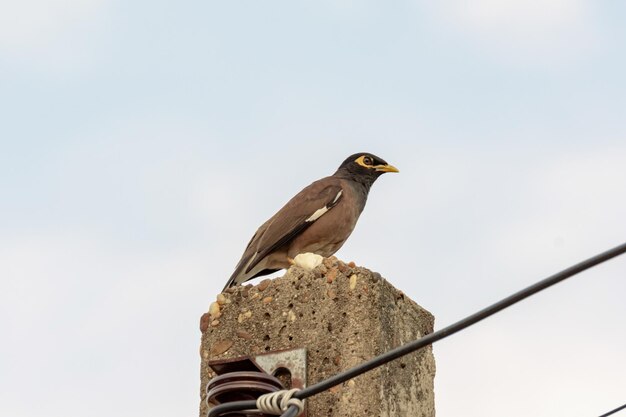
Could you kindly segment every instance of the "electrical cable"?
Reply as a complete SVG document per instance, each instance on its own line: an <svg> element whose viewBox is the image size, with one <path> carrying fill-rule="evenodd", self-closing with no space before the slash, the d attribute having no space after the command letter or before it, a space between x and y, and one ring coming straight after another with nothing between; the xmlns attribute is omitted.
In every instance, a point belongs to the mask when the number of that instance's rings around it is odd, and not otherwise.
<svg viewBox="0 0 626 417"><path fill-rule="evenodd" d="M236 401L224 403L216 406L209 409L207 417L218 417L227 412L235 411L252 410L256 410L256 400L248 400L244 401ZM297 407L291 407L289 410L292 408L297 411Z"/></svg>
<svg viewBox="0 0 626 417"><path fill-rule="evenodd" d="M456 333L494 314L545 289L586 270L620 255L626 252L626 243L622 244L576 264L560 272L546 278L491 305L477 312L442 329L399 347L393 349L370 360L303 389L294 394L294 398L304 399L317 394L400 357L413 352ZM255 408L254 401L238 401L217 406L209 411L208 417L216 417L223 412ZM293 417L297 411L296 406L292 406L280 417Z"/></svg>
<svg viewBox="0 0 626 417"><path fill-rule="evenodd" d="M305 388L295 394L296 398L303 399L317 394L339 384L347 381L361 374L393 360L447 337L476 323L518 302L535 294L572 276L622 254L626 252L626 243L625 243L579 263L534 284L459 321L440 330L387 352L381 355L311 386Z"/></svg>
<svg viewBox="0 0 626 417"><path fill-rule="evenodd" d="M626 409L626 404L625 404L621 406L598 417L607 417L616 413L621 410ZM283 416L286 416L286 414L283 414Z"/></svg>
<svg viewBox="0 0 626 417"><path fill-rule="evenodd" d="M281 415L281 417L297 417L299 413L298 410L298 408L294 406L290 406L286 412Z"/></svg>

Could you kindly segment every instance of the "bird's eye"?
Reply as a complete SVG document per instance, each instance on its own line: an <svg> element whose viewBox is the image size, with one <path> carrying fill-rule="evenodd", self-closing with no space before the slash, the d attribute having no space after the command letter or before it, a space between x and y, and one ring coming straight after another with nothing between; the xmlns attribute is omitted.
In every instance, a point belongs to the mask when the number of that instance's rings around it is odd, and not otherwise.
<svg viewBox="0 0 626 417"><path fill-rule="evenodd" d="M373 159L371 157L367 156L366 155L363 159L364 164L370 166L374 165L373 164Z"/></svg>

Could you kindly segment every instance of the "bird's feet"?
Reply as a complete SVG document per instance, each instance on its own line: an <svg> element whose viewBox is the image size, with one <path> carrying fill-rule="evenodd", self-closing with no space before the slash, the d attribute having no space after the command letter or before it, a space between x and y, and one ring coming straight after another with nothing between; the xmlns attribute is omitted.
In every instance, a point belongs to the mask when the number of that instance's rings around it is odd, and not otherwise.
<svg viewBox="0 0 626 417"><path fill-rule="evenodd" d="M298 266L306 270L312 270L318 266L322 264L324 258L320 255L312 253L304 253L302 254L298 254L294 259L288 258L289 262L293 265Z"/></svg>

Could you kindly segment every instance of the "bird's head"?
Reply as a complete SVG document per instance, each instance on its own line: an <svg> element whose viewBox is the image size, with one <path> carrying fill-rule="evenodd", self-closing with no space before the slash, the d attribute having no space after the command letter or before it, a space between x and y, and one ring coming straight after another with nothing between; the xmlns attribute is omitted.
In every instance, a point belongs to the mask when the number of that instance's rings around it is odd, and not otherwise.
<svg viewBox="0 0 626 417"><path fill-rule="evenodd" d="M358 153L348 157L339 167L335 175L354 180L365 184L370 185L382 174L388 172L399 172L399 170L382 159L370 153Z"/></svg>

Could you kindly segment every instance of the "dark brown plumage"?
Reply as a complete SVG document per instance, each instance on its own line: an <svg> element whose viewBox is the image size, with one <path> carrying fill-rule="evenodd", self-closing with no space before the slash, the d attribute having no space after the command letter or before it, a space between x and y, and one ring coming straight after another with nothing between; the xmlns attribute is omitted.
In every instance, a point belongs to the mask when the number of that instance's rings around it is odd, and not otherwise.
<svg viewBox="0 0 626 417"><path fill-rule="evenodd" d="M301 191L259 228L248 244L225 288L240 284L253 278L271 273L291 266L290 261L299 254L308 252L327 257L335 253L345 242L353 230L366 202L370 187L379 176L386 172L399 172L396 168L388 164L380 158L368 153L359 153L348 157L333 175L314 182Z"/></svg>

